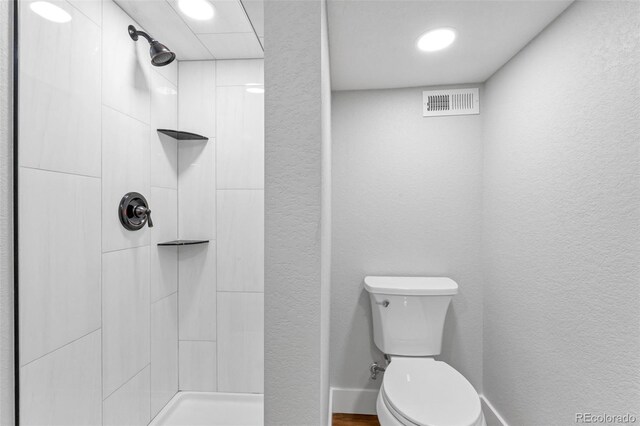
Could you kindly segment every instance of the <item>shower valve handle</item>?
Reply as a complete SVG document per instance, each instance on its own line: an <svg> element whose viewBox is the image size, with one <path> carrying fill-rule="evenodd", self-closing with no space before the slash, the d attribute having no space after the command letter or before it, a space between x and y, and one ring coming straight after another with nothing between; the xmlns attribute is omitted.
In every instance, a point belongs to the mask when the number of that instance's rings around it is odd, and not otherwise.
<svg viewBox="0 0 640 426"><path fill-rule="evenodd" d="M148 227L153 227L153 222L151 216L151 211L149 208L142 205L141 205L134 207L134 214L139 218L144 220L146 216Z"/></svg>
<svg viewBox="0 0 640 426"><path fill-rule="evenodd" d="M124 228L131 231L136 231L142 229L146 225L153 228L153 222L151 218L151 210L146 199L142 194L135 192L129 192L123 196L118 207L118 216Z"/></svg>

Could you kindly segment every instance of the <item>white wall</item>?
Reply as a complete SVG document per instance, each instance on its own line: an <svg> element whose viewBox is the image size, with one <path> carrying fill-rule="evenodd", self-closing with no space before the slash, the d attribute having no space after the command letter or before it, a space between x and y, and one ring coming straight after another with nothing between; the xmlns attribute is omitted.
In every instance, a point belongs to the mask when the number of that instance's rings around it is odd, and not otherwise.
<svg viewBox="0 0 640 426"><path fill-rule="evenodd" d="M484 296L484 393L510 425L574 424L576 412L619 414L640 412L640 312L638 308L639 287L640 225L639 143L640 139L640 4L636 2L576 2L520 53L486 83L483 113L485 124L485 192L484 261L487 275Z"/></svg>
<svg viewBox="0 0 640 426"><path fill-rule="evenodd" d="M447 317L441 358L463 373L479 391L482 387L482 283L480 259L481 194L482 162L481 115L422 118L422 88L344 92L333 92L333 243L331 305L331 387L376 390L382 381L370 381L368 367L373 360L382 361L382 355L373 343L369 296L362 287L365 275L408 275L449 276L458 282L461 291L454 298ZM334 393L334 404L339 403L339 394Z"/></svg>
<svg viewBox="0 0 640 426"><path fill-rule="evenodd" d="M155 246L158 241L177 238L177 142L158 135L155 129L177 127L177 63L161 69L151 66L146 42L133 43L125 28L134 21L110 0L55 2L73 17L68 23L60 24L45 20L29 10L29 2L20 2L20 67L20 233L21 419L23 424L146 424L177 390L177 259L175 250ZM121 197L131 190L147 196L156 226L133 232L123 229L115 212Z"/></svg>
<svg viewBox="0 0 640 426"><path fill-rule="evenodd" d="M13 49L13 2L2 1L0 5L0 74L1 78L0 83L0 424L8 426L14 424L14 369L13 358L14 354L13 341L14 328L13 319L13 225L12 219L13 213L13 121L12 97L13 83L12 63Z"/></svg>
<svg viewBox="0 0 640 426"><path fill-rule="evenodd" d="M247 92L247 88L263 84L264 60L202 61L180 62L179 129L208 136L209 141L186 141L178 147L179 164L178 185L180 237L187 239L210 239L209 244L181 247L179 264L180 390L263 393L264 383L264 169L264 94Z"/></svg>
<svg viewBox="0 0 640 426"><path fill-rule="evenodd" d="M265 425L317 425L326 418L323 380L322 329L327 306L322 300L322 183L323 130L322 126L321 1L265 1L265 81L266 85L265 218Z"/></svg>

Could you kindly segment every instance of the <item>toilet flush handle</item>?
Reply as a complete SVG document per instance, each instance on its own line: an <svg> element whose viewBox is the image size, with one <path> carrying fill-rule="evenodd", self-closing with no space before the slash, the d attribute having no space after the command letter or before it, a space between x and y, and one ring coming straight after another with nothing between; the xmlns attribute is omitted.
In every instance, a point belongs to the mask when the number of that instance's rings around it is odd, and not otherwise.
<svg viewBox="0 0 640 426"><path fill-rule="evenodd" d="M386 308L387 307L388 307L390 303L389 300L385 300L381 302L376 302L376 304L381 305Z"/></svg>

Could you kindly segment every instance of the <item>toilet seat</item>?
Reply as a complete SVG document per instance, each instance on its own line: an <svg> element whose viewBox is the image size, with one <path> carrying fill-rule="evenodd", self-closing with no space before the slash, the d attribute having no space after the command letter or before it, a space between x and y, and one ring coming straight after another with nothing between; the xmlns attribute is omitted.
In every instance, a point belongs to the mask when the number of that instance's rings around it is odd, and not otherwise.
<svg viewBox="0 0 640 426"><path fill-rule="evenodd" d="M474 426L482 424L482 414L479 396L471 384L458 372L446 363L437 361L432 358L402 358L393 358L385 373L381 390L381 397L395 418L404 425L429 426Z"/></svg>

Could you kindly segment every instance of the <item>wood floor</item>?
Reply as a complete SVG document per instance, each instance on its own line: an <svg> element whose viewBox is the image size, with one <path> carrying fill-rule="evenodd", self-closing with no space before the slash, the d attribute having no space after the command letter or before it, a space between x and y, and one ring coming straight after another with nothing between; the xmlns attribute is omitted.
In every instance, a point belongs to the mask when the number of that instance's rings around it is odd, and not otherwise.
<svg viewBox="0 0 640 426"><path fill-rule="evenodd" d="M373 415L350 414L346 414L334 413L332 417L332 426L380 426L377 416Z"/></svg>

